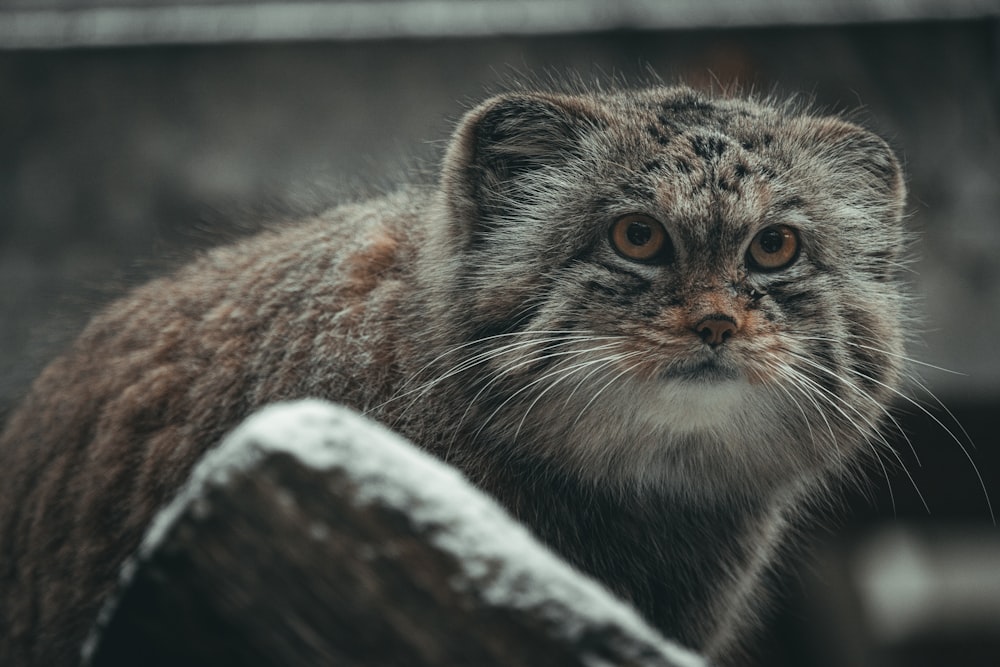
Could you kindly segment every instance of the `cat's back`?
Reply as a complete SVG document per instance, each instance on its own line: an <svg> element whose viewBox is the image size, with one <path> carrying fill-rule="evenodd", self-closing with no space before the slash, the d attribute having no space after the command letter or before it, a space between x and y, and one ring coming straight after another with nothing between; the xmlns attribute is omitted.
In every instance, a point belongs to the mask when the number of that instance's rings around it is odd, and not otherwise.
<svg viewBox="0 0 1000 667"><path fill-rule="evenodd" d="M122 558L135 547L153 513L174 493L199 455L256 407L275 400L320 395L358 404L389 381L391 361L378 351L395 349L391 328L381 325L407 297L406 260L412 249L414 194L340 208L318 218L264 232L236 244L211 251L177 273L142 286L95 317L70 349L41 373L20 408L9 417L0 441L0 665L72 663L91 615L79 611L95 606L115 577Z"/></svg>

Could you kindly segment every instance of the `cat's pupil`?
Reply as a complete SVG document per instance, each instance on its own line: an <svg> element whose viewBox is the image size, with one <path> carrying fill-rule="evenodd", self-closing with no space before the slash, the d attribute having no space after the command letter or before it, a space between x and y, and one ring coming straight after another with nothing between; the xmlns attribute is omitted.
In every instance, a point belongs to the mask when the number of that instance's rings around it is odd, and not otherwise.
<svg viewBox="0 0 1000 667"><path fill-rule="evenodd" d="M648 225L634 221L629 227L626 233L627 238L630 243L636 246L642 246L649 242L652 236L652 230Z"/></svg>
<svg viewBox="0 0 1000 667"><path fill-rule="evenodd" d="M760 246L763 251L767 253L775 253L782 249L784 242L784 237L778 230L766 230L760 237Z"/></svg>

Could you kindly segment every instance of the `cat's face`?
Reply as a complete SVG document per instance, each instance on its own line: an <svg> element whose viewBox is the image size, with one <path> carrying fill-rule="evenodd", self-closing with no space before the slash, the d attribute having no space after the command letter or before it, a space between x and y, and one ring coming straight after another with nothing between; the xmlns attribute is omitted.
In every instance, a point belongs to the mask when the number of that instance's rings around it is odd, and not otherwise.
<svg viewBox="0 0 1000 667"><path fill-rule="evenodd" d="M515 96L496 99L470 114L453 147L446 176L462 261L455 278L473 346L465 348L476 372L474 411L485 433L519 443L584 475L618 481L657 484L667 476L682 481L673 487L715 493L786 484L848 461L860 447L885 447L876 434L897 382L904 329L901 292L894 278L903 241L899 220L904 192L898 166L885 144L867 132L836 119L792 116L744 101L708 101L684 89L663 89L597 98Z"/></svg>

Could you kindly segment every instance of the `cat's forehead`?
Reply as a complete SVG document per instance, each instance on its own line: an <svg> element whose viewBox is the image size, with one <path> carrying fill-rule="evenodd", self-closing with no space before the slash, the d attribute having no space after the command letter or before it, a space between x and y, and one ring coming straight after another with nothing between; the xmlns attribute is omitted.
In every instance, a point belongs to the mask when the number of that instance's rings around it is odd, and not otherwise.
<svg viewBox="0 0 1000 667"><path fill-rule="evenodd" d="M714 130L749 143L768 141L763 135L781 121L785 111L774 106L744 98L723 98L709 97L688 88L659 88L625 92L598 97L593 102L598 114L608 126L621 125L633 132L639 129L651 141L663 145L677 133L692 129Z"/></svg>
<svg viewBox="0 0 1000 667"><path fill-rule="evenodd" d="M610 170L618 169L618 184L624 190L641 195L654 210L693 236L703 239L737 227L753 228L795 199L788 182L782 175L785 161L780 143L781 117L775 110L741 100L709 100L687 89L668 89L645 92L607 101L610 120L608 138L621 146L610 162ZM617 168L625 161L627 169Z"/></svg>

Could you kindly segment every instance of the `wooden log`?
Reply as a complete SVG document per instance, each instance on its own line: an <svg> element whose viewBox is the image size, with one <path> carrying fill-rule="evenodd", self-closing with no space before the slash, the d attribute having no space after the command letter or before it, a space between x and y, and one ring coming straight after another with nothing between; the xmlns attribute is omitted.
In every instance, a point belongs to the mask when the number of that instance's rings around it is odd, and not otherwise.
<svg viewBox="0 0 1000 667"><path fill-rule="evenodd" d="M347 409L313 400L269 407L248 420L199 463L186 487L155 521L136 556L124 568L120 586L84 647L85 663L95 667L118 665L231 665L500 666L581 666L626 665L693 667L703 660L658 635L622 602L560 560L457 472L394 434Z"/></svg>

